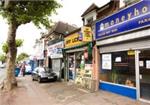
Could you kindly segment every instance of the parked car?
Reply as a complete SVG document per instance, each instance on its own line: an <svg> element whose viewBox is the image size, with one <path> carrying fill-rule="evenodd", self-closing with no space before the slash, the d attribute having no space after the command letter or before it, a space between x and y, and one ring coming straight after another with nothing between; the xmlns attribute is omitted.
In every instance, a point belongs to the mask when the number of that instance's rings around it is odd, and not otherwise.
<svg viewBox="0 0 150 105"><path fill-rule="evenodd" d="M4 63L0 65L0 68L5 68L6 67L6 63Z"/></svg>
<svg viewBox="0 0 150 105"><path fill-rule="evenodd" d="M38 67L34 69L32 73L32 79L33 81L36 80L40 83L43 81L56 80L57 80L57 76L56 73L52 72L53 71L47 68L42 67Z"/></svg>

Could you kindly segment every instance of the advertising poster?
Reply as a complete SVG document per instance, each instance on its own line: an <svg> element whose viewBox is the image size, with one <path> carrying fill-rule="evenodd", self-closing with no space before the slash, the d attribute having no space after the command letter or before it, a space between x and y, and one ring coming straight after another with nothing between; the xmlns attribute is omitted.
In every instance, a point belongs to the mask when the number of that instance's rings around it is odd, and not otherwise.
<svg viewBox="0 0 150 105"><path fill-rule="evenodd" d="M146 68L149 69L150 69L150 60L147 60L146 63Z"/></svg>
<svg viewBox="0 0 150 105"><path fill-rule="evenodd" d="M92 41L92 31L91 27L84 27L86 26L82 27L81 32L82 30L82 41L88 42Z"/></svg>
<svg viewBox="0 0 150 105"><path fill-rule="evenodd" d="M102 69L104 69L111 70L112 68L112 59L111 54L102 54Z"/></svg>

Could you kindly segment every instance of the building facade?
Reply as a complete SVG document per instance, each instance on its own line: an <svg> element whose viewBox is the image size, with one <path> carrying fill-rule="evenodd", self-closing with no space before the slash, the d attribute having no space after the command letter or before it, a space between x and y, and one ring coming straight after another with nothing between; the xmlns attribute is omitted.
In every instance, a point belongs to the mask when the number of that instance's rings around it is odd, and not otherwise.
<svg viewBox="0 0 150 105"><path fill-rule="evenodd" d="M56 40L58 41L54 40L53 39L53 43L52 40L50 44L48 44L47 51L47 58L48 56L51 60L51 62L50 62L52 66L53 67L51 67L53 71L57 74L58 79L64 79L64 70L63 72L64 68L62 67L63 65L63 54L64 42L61 40Z"/></svg>
<svg viewBox="0 0 150 105"><path fill-rule="evenodd" d="M84 10L86 11L81 15L83 21L83 25L86 26L88 26L92 28L93 36L95 33L95 24L96 20L102 19L103 18L115 12L119 9L119 3L121 3L117 0L118 1L113 0L109 0L111 1L109 2L103 6L101 7L99 7L95 4L93 4L86 9L88 10ZM93 62L92 60L93 67L92 72L92 76L95 81L95 90L99 90L99 67L98 63L99 65L99 60L96 60L99 58L98 51L97 47L95 43L95 37L93 37L93 42L92 40L93 46L92 44L93 48L92 46Z"/></svg>
<svg viewBox="0 0 150 105"><path fill-rule="evenodd" d="M92 43L92 32L91 27L82 27L68 34L64 39L64 43L65 47L64 52L65 50L65 63L66 77L68 81L76 84L80 87L93 91L95 91L94 87L92 87L94 83L93 72L93 67L92 46L93 48Z"/></svg>
<svg viewBox="0 0 150 105"><path fill-rule="evenodd" d="M63 67L63 51L64 45L63 40L65 35L70 32L76 29L76 27L72 25L70 25L67 23L65 23L60 21L56 23L51 27L53 28L50 28L47 34L43 34L42 39L46 42L44 42L45 44L43 52L45 52L44 55L44 60L45 66L53 70L57 75L59 80L62 79L64 79L64 74L62 70L63 70L62 65Z"/></svg>
<svg viewBox="0 0 150 105"><path fill-rule="evenodd" d="M98 56L97 60L97 64L99 68L99 84L100 82L99 88L108 91L123 95L134 99L148 100L149 101L150 100L150 96L149 92L150 88L150 74L149 70L150 44L149 42L150 38L150 1L142 0L144 1L141 1L126 7L113 14L102 19L97 21L95 24L95 35L96 43L98 50L97 56Z"/></svg>

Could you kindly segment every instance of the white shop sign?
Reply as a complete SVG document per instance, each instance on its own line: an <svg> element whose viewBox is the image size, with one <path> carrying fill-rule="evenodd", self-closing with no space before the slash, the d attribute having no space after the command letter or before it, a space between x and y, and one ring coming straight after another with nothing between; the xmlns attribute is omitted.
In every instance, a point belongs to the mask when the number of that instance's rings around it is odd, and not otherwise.
<svg viewBox="0 0 150 105"><path fill-rule="evenodd" d="M50 56L52 58L62 58L63 56L62 49L64 48L64 44L62 40L61 42L59 42L55 44L48 46L47 50L48 52L48 56Z"/></svg>

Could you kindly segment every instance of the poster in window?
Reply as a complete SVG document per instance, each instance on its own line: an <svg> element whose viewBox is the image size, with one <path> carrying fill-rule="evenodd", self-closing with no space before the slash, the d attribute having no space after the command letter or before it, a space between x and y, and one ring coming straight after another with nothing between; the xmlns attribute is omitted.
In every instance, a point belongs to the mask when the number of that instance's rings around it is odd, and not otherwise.
<svg viewBox="0 0 150 105"><path fill-rule="evenodd" d="M149 69L150 69L150 60L146 60L146 68Z"/></svg>
<svg viewBox="0 0 150 105"><path fill-rule="evenodd" d="M139 61L139 66L142 67L144 66L144 61Z"/></svg>
<svg viewBox="0 0 150 105"><path fill-rule="evenodd" d="M111 54L102 54L102 69L111 70L112 68L112 59Z"/></svg>
<svg viewBox="0 0 150 105"><path fill-rule="evenodd" d="M116 57L115 60L115 62L121 62L121 57Z"/></svg>

